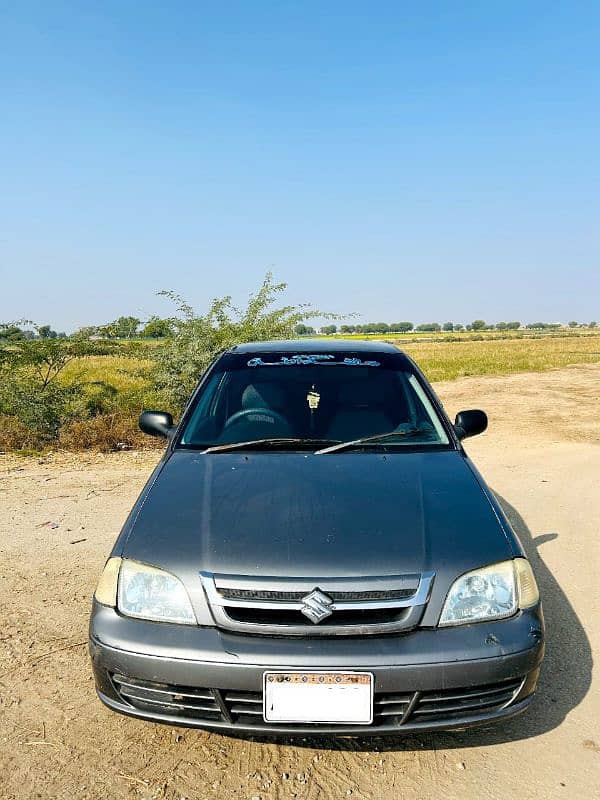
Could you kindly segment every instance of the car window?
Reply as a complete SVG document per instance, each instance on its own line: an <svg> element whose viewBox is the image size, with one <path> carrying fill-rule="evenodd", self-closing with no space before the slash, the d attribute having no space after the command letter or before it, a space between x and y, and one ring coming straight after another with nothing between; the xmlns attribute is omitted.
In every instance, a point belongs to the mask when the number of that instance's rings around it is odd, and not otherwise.
<svg viewBox="0 0 600 800"><path fill-rule="evenodd" d="M448 439L441 422L417 376L405 368L399 369L371 359L333 356L328 361L304 356L295 360L270 354L268 358L254 357L235 361L228 369L216 370L198 395L180 441L182 446L209 446L260 439L279 438L317 439L329 442L346 441L396 431L400 435L389 442L389 446L424 445L448 445Z"/></svg>

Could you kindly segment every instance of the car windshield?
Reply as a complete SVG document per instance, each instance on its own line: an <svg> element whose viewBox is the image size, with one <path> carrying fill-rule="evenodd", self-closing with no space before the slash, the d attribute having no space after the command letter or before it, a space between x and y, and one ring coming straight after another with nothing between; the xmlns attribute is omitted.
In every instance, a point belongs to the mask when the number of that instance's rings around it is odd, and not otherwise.
<svg viewBox="0 0 600 800"><path fill-rule="evenodd" d="M246 442L247 449L266 447L292 448L304 446L317 450L337 443L369 438L360 447L448 446L449 441L442 424L419 378L411 369L409 361L400 355L373 353L297 354L268 352L262 355L239 354L224 356L216 365L195 397L178 446L202 449ZM380 442L372 438L385 433Z"/></svg>

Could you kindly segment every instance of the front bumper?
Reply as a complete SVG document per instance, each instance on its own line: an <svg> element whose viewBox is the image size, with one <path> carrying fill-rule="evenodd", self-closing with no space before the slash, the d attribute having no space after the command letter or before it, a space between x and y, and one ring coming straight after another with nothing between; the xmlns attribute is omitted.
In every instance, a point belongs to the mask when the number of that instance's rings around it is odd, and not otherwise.
<svg viewBox="0 0 600 800"><path fill-rule="evenodd" d="M362 736L469 727L512 716L524 710L532 699L544 651L544 628L541 606L520 613L509 620L439 629L422 629L399 635L317 639L252 636L227 633L216 628L184 626L147 622L123 617L113 609L95 603L90 624L90 650L99 698L109 707L124 714L166 723L257 734ZM372 725L284 725L264 722L262 715L262 682L265 669L298 670L368 670L375 676L375 713Z"/></svg>

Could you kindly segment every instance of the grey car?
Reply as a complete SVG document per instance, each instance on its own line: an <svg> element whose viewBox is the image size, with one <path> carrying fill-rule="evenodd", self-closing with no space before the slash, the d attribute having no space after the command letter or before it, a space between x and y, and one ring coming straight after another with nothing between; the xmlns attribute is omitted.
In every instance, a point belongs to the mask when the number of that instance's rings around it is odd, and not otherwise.
<svg viewBox="0 0 600 800"><path fill-rule="evenodd" d="M490 723L522 712L532 701L544 652L544 623L536 581L521 544L488 487L463 449L462 440L487 428L483 411L463 411L452 424L415 362L391 345L376 342L304 340L247 344L231 348L217 358L202 377L176 427L168 413L146 410L139 420L145 433L167 437L167 448L128 517L107 562L93 600L89 645L99 699L115 711L152 721L253 734L373 735L466 727Z"/></svg>

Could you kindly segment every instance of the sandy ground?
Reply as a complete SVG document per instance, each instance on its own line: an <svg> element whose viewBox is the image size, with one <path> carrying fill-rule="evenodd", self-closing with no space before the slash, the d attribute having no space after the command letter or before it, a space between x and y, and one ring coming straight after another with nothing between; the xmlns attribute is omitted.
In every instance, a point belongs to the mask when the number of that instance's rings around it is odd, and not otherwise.
<svg viewBox="0 0 600 800"><path fill-rule="evenodd" d="M600 477L600 367L593 366L505 378L471 378L436 386L448 410L481 406L491 415L489 432L468 444L468 449L507 510L533 562L544 599L548 629L548 652L537 700L526 714L492 729L391 739L258 743L188 729L164 727L119 716L106 710L95 698L85 644L90 598L105 557L128 511L157 457L154 452L79 457L58 455L37 459L2 458L0 467L0 799L20 798L167 798L171 800L210 798L404 798L462 798L600 798L600 683L592 674L594 656L599 657Z"/></svg>

